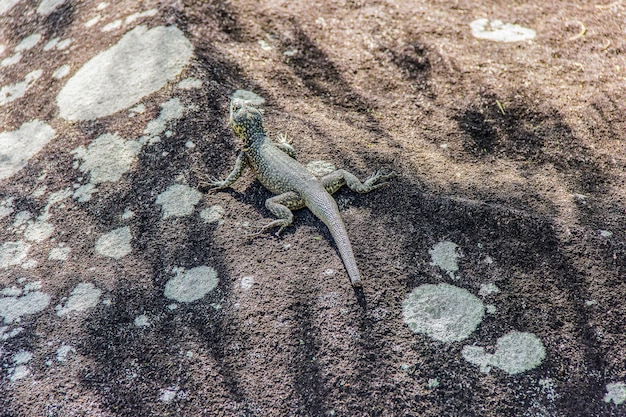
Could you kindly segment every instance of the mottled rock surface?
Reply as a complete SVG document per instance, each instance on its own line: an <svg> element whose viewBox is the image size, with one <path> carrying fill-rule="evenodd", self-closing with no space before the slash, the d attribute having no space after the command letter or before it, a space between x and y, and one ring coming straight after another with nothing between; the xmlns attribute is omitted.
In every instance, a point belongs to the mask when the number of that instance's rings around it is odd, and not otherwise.
<svg viewBox="0 0 626 417"><path fill-rule="evenodd" d="M615 416L626 415L626 244L626 113L625 6L622 2L380 1L138 1L0 0L0 416ZM271 195L248 174L223 193L201 194L201 176L223 177L231 170L239 145L226 125L230 95L262 105L270 137L285 135L298 152L298 159L319 176L336 166L364 177L381 167L399 173L388 187L362 197L344 189L336 194L364 280L363 290L352 289L328 231L309 211L301 210L282 237L245 238L271 217L263 202Z"/></svg>

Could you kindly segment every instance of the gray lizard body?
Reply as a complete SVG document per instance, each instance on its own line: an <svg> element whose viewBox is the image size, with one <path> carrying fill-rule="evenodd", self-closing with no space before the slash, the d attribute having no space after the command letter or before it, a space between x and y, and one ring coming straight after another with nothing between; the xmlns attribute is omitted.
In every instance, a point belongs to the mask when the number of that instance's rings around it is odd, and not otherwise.
<svg viewBox="0 0 626 417"><path fill-rule="evenodd" d="M278 226L277 235L294 221L292 211L306 207L327 226L335 242L353 286L361 286L361 279L344 223L341 217L336 203L331 195L346 183L355 192L366 193L387 184L377 181L391 177L393 173L388 174L376 173L362 183L352 174L344 170L337 170L323 177L319 180L295 159L295 151L287 142L275 143L268 138L263 127L262 116L259 110L241 100L232 99L230 110L230 123L235 133L243 142L243 149L239 152L234 168L225 180L211 180L206 184L214 190L226 188L239 178L246 167L250 167L261 184L276 195L266 200L266 208L278 218L261 228L260 233Z"/></svg>

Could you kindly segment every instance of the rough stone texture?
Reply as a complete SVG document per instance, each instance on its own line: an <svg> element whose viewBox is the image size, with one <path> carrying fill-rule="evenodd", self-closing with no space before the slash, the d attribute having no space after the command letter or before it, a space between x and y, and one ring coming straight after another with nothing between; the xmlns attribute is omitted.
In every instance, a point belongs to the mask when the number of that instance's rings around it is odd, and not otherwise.
<svg viewBox="0 0 626 417"><path fill-rule="evenodd" d="M622 387L626 379L626 240L625 4L616 2L342 0L332 1L59 1L0 1L0 298L3 320L0 324L0 416L48 416L625 416ZM264 99L266 126L271 135L287 134L303 163L322 160L364 176L381 167L399 173L388 187L362 197L344 189L336 194L364 280L363 290L353 290L327 230L306 209L295 214L295 224L280 237L245 238L271 217L263 203L270 194L247 174L228 191L178 201L180 215L165 216L157 198L175 185L196 191L201 176L222 177L230 171L239 145L227 127L228 97L238 90L252 91ZM493 307L466 340L445 342L412 332L402 319L402 303L413 290L423 285L454 284ZM500 338L515 332L534 335L544 348L546 357L512 375L494 366L488 374L462 356L463 348L495 356ZM176 44L146 52L127 43L115 51L136 51L121 62L101 62L92 84L72 78L97 55L141 34L175 33ZM2 140L15 142L28 123L46 124L54 136L6 157ZM511 43L475 38L469 24L485 18L482 30L532 28L536 37ZM454 279L432 260L429 251L441 242L453 242L459 254ZM179 288L183 302L165 296L167 282L199 268L212 268L216 275ZM116 230L125 230L122 256L101 256L97 239ZM81 158L100 148L102 138L119 138L120 158ZM60 91L72 84L82 107L57 105ZM225 211L220 221L206 221L206 209L219 206ZM116 174L93 182L94 167ZM158 65L174 69L160 79ZM486 284L495 285L500 291L484 292ZM45 233L31 233L45 221Z"/></svg>

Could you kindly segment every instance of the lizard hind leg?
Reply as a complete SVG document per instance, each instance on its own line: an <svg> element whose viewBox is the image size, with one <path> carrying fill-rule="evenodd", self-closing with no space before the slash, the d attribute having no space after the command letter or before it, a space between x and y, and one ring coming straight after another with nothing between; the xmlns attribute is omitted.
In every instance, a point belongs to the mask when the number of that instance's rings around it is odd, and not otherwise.
<svg viewBox="0 0 626 417"><path fill-rule="evenodd" d="M249 237L257 236L267 231L276 227L279 227L278 231L274 234L277 236L287 227L293 223L293 215L292 210L296 210L304 207L305 205L304 201L296 192L287 192L267 199L265 203L266 208L277 218L269 223L260 227L260 229Z"/></svg>
<svg viewBox="0 0 626 417"><path fill-rule="evenodd" d="M379 182L392 177L395 175L393 172L385 173L378 171L364 181L362 183L354 174L342 169L340 169L328 174L321 179L321 182L325 189L331 194L335 192L345 184L353 191L360 193L367 193L384 186L388 184L385 182Z"/></svg>

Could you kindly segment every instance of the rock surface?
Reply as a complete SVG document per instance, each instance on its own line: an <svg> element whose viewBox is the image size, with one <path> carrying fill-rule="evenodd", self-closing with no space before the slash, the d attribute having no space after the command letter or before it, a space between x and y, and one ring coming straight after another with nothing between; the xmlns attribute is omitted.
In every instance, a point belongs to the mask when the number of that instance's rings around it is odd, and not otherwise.
<svg viewBox="0 0 626 417"><path fill-rule="evenodd" d="M626 414L626 304L626 121L625 5L620 2L592 3L425 1L142 1L7 0L0 3L0 417L47 416L617 416ZM201 176L223 177L230 171L239 145L227 126L229 96L235 95L262 105L270 136L287 135L301 161L320 175L332 166L350 170L362 178L382 167L399 173L388 187L364 196L343 190L336 194L364 280L363 290L353 290L327 229L304 209L280 239L269 234L249 241L246 236L271 217L263 203L271 195L247 174L226 192L200 194Z"/></svg>

